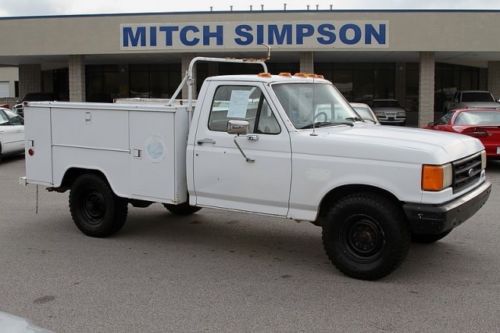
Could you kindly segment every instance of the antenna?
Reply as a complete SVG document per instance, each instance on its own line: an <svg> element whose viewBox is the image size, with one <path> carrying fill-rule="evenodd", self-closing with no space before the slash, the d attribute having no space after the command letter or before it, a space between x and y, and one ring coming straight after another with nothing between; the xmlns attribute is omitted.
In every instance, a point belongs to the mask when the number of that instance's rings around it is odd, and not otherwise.
<svg viewBox="0 0 500 333"><path fill-rule="evenodd" d="M264 11L264 4L261 4L261 11Z"/></svg>
<svg viewBox="0 0 500 333"><path fill-rule="evenodd" d="M333 4L330 4L330 11L334 10L333 9Z"/></svg>
<svg viewBox="0 0 500 333"><path fill-rule="evenodd" d="M232 13L233 9L233 5L230 5L230 10Z"/></svg>
<svg viewBox="0 0 500 333"><path fill-rule="evenodd" d="M250 11L253 11L253 7L254 6L250 5Z"/></svg>
<svg viewBox="0 0 500 333"><path fill-rule="evenodd" d="M312 136L317 136L316 132L315 131L315 110L314 106L315 100L315 76L312 76L313 81L312 102L312 121L313 129L311 134L309 135Z"/></svg>
<svg viewBox="0 0 500 333"><path fill-rule="evenodd" d="M307 5L307 11L311 10L310 9L310 5Z"/></svg>
<svg viewBox="0 0 500 333"><path fill-rule="evenodd" d="M284 8L284 11L288 10L287 9L287 3L285 3L283 4Z"/></svg>
<svg viewBox="0 0 500 333"><path fill-rule="evenodd" d="M210 12L213 12L213 6L210 6Z"/></svg>
<svg viewBox="0 0 500 333"><path fill-rule="evenodd" d="M316 4L316 11L320 10L319 9L319 4Z"/></svg>

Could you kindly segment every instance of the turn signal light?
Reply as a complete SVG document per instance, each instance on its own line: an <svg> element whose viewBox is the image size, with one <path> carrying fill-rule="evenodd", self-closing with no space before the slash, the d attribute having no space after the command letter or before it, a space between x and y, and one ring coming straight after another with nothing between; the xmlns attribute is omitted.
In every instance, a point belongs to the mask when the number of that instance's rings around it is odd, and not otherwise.
<svg viewBox="0 0 500 333"><path fill-rule="evenodd" d="M450 163L445 165L423 165L422 170L422 175L421 186L422 190L427 191L440 191L452 185L452 168Z"/></svg>
<svg viewBox="0 0 500 333"><path fill-rule="evenodd" d="M33 156L35 153L34 149L33 148L29 148L28 150L28 154L29 156Z"/></svg>

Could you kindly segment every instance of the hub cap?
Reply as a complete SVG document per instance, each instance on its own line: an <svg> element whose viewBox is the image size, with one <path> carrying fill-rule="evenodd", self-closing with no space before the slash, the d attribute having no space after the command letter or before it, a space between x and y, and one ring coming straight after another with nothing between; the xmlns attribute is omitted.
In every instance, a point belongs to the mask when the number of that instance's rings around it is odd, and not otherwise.
<svg viewBox="0 0 500 333"><path fill-rule="evenodd" d="M385 243L385 236L377 221L367 216L355 216L350 218L347 224L347 231L345 235L344 241L349 251L356 257L364 259L370 259L379 255L383 248Z"/></svg>

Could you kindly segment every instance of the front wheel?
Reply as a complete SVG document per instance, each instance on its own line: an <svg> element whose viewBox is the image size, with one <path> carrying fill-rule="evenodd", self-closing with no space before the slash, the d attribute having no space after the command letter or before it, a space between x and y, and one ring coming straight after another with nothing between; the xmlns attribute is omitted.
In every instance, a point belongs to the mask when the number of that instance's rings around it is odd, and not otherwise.
<svg viewBox="0 0 500 333"><path fill-rule="evenodd" d="M77 227L85 234L92 237L107 237L119 231L123 226L126 221L127 215L127 201L115 195L106 180L99 176L94 174L83 174L76 179L71 188L69 199L69 204L72 217Z"/></svg>
<svg viewBox="0 0 500 333"><path fill-rule="evenodd" d="M397 204L382 196L369 193L355 193L344 197L335 203L328 213L323 222L323 230L322 237L325 250L332 263L343 273L351 277L366 280L374 280L379 279L389 274L399 266L408 253L410 242L410 235L404 215Z"/></svg>

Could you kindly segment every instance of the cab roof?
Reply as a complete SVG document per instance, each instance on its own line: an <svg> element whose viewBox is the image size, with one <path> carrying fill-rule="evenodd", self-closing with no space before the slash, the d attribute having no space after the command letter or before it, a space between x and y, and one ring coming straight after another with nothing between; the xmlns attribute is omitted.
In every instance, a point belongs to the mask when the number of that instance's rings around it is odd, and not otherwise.
<svg viewBox="0 0 500 333"><path fill-rule="evenodd" d="M269 77L260 76L257 74L251 74L249 75L231 75L215 76L207 78L206 80L211 81L235 81L252 82L275 83L310 83L314 82L323 83L330 83L330 81L324 79L318 78L310 78L298 77L293 75L289 76L277 75L272 75Z"/></svg>

